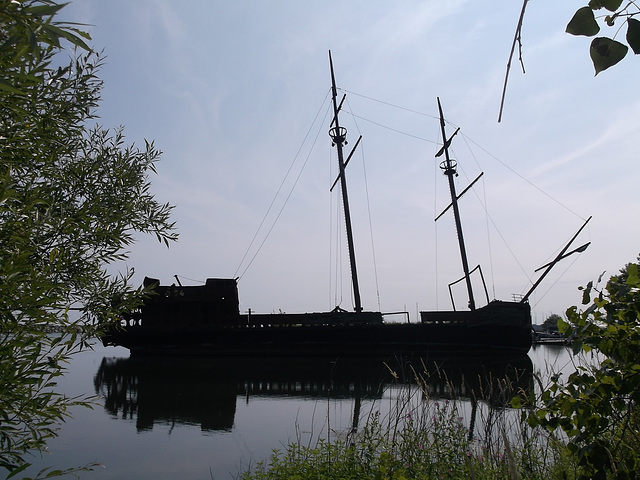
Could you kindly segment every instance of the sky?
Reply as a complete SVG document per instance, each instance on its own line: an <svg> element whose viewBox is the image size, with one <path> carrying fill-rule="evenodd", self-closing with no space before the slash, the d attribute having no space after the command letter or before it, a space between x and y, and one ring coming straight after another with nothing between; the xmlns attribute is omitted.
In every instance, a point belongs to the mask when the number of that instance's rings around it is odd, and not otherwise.
<svg viewBox="0 0 640 480"><path fill-rule="evenodd" d="M304 312L353 307L338 190L328 191L337 173L337 155L328 136L330 76L328 51L332 53L339 95L347 94L340 123L348 128L348 153L360 134L363 138L346 171L364 310L408 311L413 321L418 310L451 309L447 285L463 276L452 215L433 220L449 203L447 180L434 157L441 143L436 98L441 100L449 136L458 127L451 154L458 161L458 192L483 171L483 177L459 201L470 266L480 264L490 297L506 300L526 292L538 275L533 271L552 259L589 216L594 216L573 245L591 242L589 249L560 263L530 297L535 324L580 302L579 286L617 272L640 253L638 150L640 146L640 97L636 85L640 59L630 56L596 77L588 53L590 39L564 34L567 21L586 2L545 0L529 1L522 32L524 73L515 56L510 74L502 122L497 121L506 67L522 3L512 0L299 1L109 0L73 0L61 13L61 19L83 23L92 36L92 46L106 56L100 76L104 81L98 123L107 128L125 127L126 141L143 147L146 138L164 152L151 181L158 201L172 203L180 239L168 248L152 237L140 237L125 263L111 266L114 272L135 268L134 283L149 275L166 283L198 284L210 277L239 278L240 309L258 312ZM465 292L454 288L456 309L466 308ZM477 304L487 302L475 274Z"/></svg>

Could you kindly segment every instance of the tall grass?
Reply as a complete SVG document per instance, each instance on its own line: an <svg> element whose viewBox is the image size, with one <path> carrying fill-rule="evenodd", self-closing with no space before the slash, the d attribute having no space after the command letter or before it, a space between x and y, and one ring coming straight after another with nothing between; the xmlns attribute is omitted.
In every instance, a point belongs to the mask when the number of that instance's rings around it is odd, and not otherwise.
<svg viewBox="0 0 640 480"><path fill-rule="evenodd" d="M244 480L301 479L527 479L573 479L577 468L562 441L552 436L544 430L530 428L518 410L508 408L509 401L516 393L516 387L507 381L496 379L482 379L481 387L465 398L460 397L460 385L454 385L440 372L438 397L433 397L432 376L425 368L423 372L414 372L415 384L398 386L397 393L386 413L374 406L359 423L363 427L341 434L327 435L305 445L299 441L290 443L281 450L275 450L269 459L257 464L240 476Z"/></svg>

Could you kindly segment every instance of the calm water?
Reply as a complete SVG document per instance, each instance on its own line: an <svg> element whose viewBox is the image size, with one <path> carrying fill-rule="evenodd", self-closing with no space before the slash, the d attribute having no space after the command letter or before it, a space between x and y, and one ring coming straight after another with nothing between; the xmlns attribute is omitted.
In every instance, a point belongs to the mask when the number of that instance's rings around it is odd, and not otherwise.
<svg viewBox="0 0 640 480"><path fill-rule="evenodd" d="M31 459L34 466L25 473L31 475L44 466L65 468L97 462L104 466L79 475L84 479L229 479L290 441L310 442L320 436L340 437L361 424L370 412L392 410L396 397L418 389L412 382L406 382L397 359L305 359L297 358L240 360L195 358L167 359L157 358L143 359L129 358L128 351L121 348L96 346L94 350L78 354L71 362L68 372L58 384L67 395L97 395L95 409L76 408L72 418L62 426L59 437L49 443L49 454ZM517 370L501 361L437 361L450 380L448 385L433 374L429 383L430 399L461 397L465 419L469 424L493 409L503 410L504 398L478 379L490 375L494 378L506 377L523 388L533 385L531 374L536 372L546 379L551 373L571 368L571 355L564 347L540 346L529 351L529 356L514 360ZM474 403L480 415L473 415L472 390L481 391L481 402ZM389 373L389 367L400 374L396 380ZM426 401L418 394L418 401Z"/></svg>

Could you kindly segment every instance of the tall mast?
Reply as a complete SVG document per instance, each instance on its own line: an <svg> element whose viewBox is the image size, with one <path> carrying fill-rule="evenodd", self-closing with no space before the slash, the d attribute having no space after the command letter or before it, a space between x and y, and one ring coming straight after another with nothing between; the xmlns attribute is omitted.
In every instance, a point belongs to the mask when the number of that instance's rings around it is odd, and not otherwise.
<svg viewBox="0 0 640 480"><path fill-rule="evenodd" d="M357 272L355 254L347 189L343 148L346 143L346 128L340 126L338 117L339 109L337 102L337 91L331 53L329 50L329 55L332 85L332 96L334 112L333 127L328 131L333 143L337 148L339 168L339 175L340 179L347 237L349 255L355 306L355 311L361 313L362 309Z"/></svg>
<svg viewBox="0 0 640 480"><path fill-rule="evenodd" d="M467 257L459 211L458 202L458 198L455 187L454 176L457 176L457 165L456 161L451 159L448 150L449 145L453 137L457 132L454 133L451 138L447 139L445 129L445 122L439 98L437 99L438 105L443 142L443 146L436 156L440 156L444 151L445 159L440 165L440 167L448 178L450 193L456 228L463 269L469 298L469 308L475 311L475 302L471 282Z"/></svg>

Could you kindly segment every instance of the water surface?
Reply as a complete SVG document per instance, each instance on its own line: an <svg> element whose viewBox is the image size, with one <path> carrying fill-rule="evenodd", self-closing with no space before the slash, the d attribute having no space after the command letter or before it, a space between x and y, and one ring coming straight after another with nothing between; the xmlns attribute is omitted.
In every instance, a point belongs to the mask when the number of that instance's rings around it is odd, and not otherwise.
<svg viewBox="0 0 640 480"><path fill-rule="evenodd" d="M102 466L80 474L81 478L100 480L128 478L145 479L228 479L292 441L308 443L321 436L339 437L360 426L372 411L392 411L396 397L418 389L410 371L403 371L399 359L297 358L220 359L204 358L130 358L127 349L97 346L94 350L80 353L71 361L67 374L59 381L60 389L68 395L97 395L94 409L77 408L72 411L73 417L61 427L59 436L49 443L48 454L32 458L34 466L25 473L33 475L41 467L67 468L97 462ZM505 399L481 379L489 377L496 379L505 378L526 388L534 386L531 374L535 373L547 378L553 372L571 369L571 356L565 347L540 346L530 351L528 357L506 361L482 360L426 359L425 364L436 361L450 382L443 382L432 369L428 387L431 402L440 398L462 398L465 422L478 421L472 413L474 405L482 412L488 409L504 409ZM419 402L430 401L418 392ZM414 358L418 371L424 363ZM519 370L511 369L512 362Z"/></svg>

